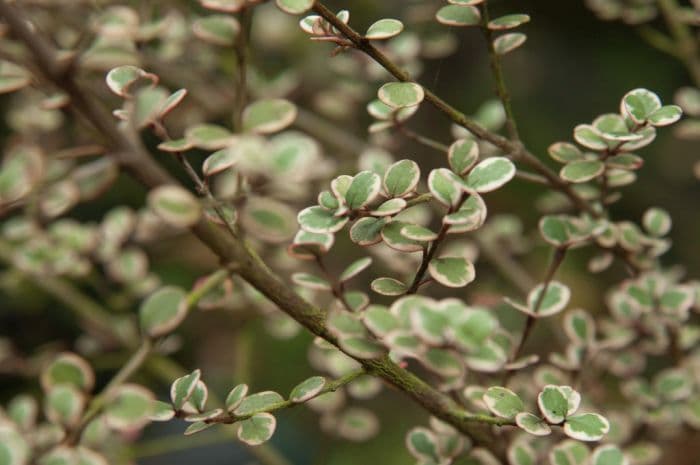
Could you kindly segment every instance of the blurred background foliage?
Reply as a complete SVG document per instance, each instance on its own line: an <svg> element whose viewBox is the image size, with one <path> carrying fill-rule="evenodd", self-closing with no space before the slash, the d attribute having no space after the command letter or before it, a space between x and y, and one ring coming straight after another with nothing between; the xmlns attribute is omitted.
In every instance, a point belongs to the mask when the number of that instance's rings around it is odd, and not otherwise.
<svg viewBox="0 0 700 465"><path fill-rule="evenodd" d="M644 86L670 102L676 89L690 82L682 64L645 44L633 26L601 21L579 0L492 0L492 16L516 11L529 14L533 20L522 29L528 34L528 43L504 59L505 72L521 134L527 146L544 160L547 146L558 140L570 140L574 125L616 109L621 96L631 89ZM201 367L211 388L222 394L234 383L247 381L253 390L273 389L284 393L313 371L306 358L311 337L303 332L289 340L270 337L259 320L242 320L224 312L196 312L181 329L182 347L174 356L185 368ZM297 27L298 18L282 14L269 2L256 8L251 41L251 66L271 79L291 67L297 69L299 82L290 98L302 107L335 119L334 124L363 140L371 120L363 108L374 92L350 80L339 80L337 71L353 54L331 59L329 46L311 42ZM667 209L674 219L673 248L664 258L668 263L684 262L691 277L700 273L700 185L692 170L700 155L697 143L676 139L671 130L661 130L655 143L641 152L645 162L638 183L624 189L624 199L613 207L614 217L638 219L651 204ZM282 412L273 443L291 463L334 465L366 463L405 464L411 461L404 445L404 433L413 425L425 421L425 413L388 388L368 405L382 418L380 435L363 444L322 437L315 413L303 407ZM72 347L80 331L69 311L6 269L0 274L0 336L12 338L21 353ZM425 60L420 82L469 115L494 94L483 37L477 29L454 29L456 50L450 56ZM252 457L238 442L225 440L183 452L159 455L161 445L167 449L193 446L201 437L183 438L181 423L148 426L136 451L144 465L197 463L203 465L246 463ZM180 237L154 244L148 250L150 261L163 282L187 287L215 261L194 238ZM443 2L406 0L327 1L330 8L351 10L351 23L360 31L379 18L392 17L402 20L409 29L426 35L443 28L434 22L414 24L412 17L436 9ZM559 277L575 289L573 303L595 312L609 284L608 274L619 276L619 268L595 277L586 272L586 259L574 251L563 267ZM110 207L127 204L139 208L146 193L124 174L105 196L74 209L70 216L82 220L99 220ZM540 186L516 182L488 199L491 212L509 212L520 216L529 232L539 217L532 212ZM486 266L479 268L479 281L456 294L486 299L513 291ZM449 140L449 123L426 104L410 123L410 127L443 142ZM405 138L391 148L397 158L414 158L425 172L444 163L434 152ZM31 378L4 373L0 369L0 397L4 401L20 390L39 390ZM127 353L104 353L91 361L100 378L122 364ZM326 155L338 161L341 173L355 170L357 152L326 146ZM536 277L542 273L548 256L545 246L524 257L524 265ZM350 261L350 244L339 242L330 257L343 257L330 267L340 269ZM166 79L183 87L197 76L181 65ZM338 84L357 91L355 102L334 102L334 90ZM529 342L534 353L552 340L541 326ZM234 65L231 54L214 55L224 80ZM122 2L139 9L168 7L168 1ZM160 380L142 379L165 398L167 388ZM504 311L507 326L521 324L514 311ZM0 111L11 110L11 98L0 97ZM159 157L180 178L185 179L177 165ZM181 2L184 8L202 12L196 1ZM9 138L10 129L1 127L0 137Z"/></svg>

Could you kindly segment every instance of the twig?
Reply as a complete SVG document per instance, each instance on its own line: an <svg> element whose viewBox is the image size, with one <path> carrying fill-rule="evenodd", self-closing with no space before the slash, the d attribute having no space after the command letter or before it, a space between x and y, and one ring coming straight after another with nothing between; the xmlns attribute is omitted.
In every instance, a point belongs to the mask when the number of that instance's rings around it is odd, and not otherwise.
<svg viewBox="0 0 700 465"><path fill-rule="evenodd" d="M482 20L481 29L487 43L490 65L496 88L496 93L501 101L506 115L506 128L510 139L515 142L520 140L515 117L512 108L511 99L505 81L502 69L500 56L495 49L492 30L488 26L490 19L490 15L487 1L482 4Z"/></svg>

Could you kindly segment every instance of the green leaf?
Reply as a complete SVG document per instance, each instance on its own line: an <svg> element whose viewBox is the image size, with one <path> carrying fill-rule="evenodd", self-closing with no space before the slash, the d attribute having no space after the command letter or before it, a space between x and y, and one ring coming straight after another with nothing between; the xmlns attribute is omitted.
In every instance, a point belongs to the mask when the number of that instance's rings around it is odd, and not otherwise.
<svg viewBox="0 0 700 465"><path fill-rule="evenodd" d="M13 398L7 406L7 415L11 421L15 423L20 429L28 431L35 426L39 411L39 407L38 403L34 398L27 394L19 394Z"/></svg>
<svg viewBox="0 0 700 465"><path fill-rule="evenodd" d="M333 212L328 211L322 207L314 206L303 210L297 215L297 220L302 229L308 232L315 233L334 233L342 229L349 220L348 216L334 216Z"/></svg>
<svg viewBox="0 0 700 465"><path fill-rule="evenodd" d="M566 435L574 439L582 441L597 441L610 431L610 424L606 418L596 413L584 413L567 418L563 428Z"/></svg>
<svg viewBox="0 0 700 465"><path fill-rule="evenodd" d="M211 44L222 46L230 46L235 44L237 37L240 32L240 24L235 18L229 15L211 15L195 20L192 27L194 35L200 39Z"/></svg>
<svg viewBox="0 0 700 465"><path fill-rule="evenodd" d="M270 439L274 433L276 426L276 418L272 415L268 413L259 413L239 423L238 439L250 446L256 446L262 444Z"/></svg>
<svg viewBox="0 0 700 465"><path fill-rule="evenodd" d="M202 166L202 173L207 177L220 173L232 167L237 163L238 159L236 152L228 148L226 148L215 152L206 158Z"/></svg>
<svg viewBox="0 0 700 465"><path fill-rule="evenodd" d="M443 219L443 223L451 225L448 233L462 233L472 231L480 228L485 222L487 215L487 208L485 203L480 195L472 192L465 202L461 206L457 212L446 215Z"/></svg>
<svg viewBox="0 0 700 465"><path fill-rule="evenodd" d="M400 221L392 221L384 225L381 231L381 237L387 245L393 249L403 252L411 253L423 250L424 246L422 242L410 239L402 235L401 231L410 224Z"/></svg>
<svg viewBox="0 0 700 465"><path fill-rule="evenodd" d="M161 109L168 97L169 93L167 90L159 86L139 89L136 94L135 101L135 108L130 118L137 129L142 129L154 123L159 118Z"/></svg>
<svg viewBox="0 0 700 465"><path fill-rule="evenodd" d="M661 127L673 124L679 120L682 116L683 111L678 105L668 105L660 108L650 114L648 120L650 124L656 127Z"/></svg>
<svg viewBox="0 0 700 465"><path fill-rule="evenodd" d="M239 384L232 389L228 394L225 400L225 404L227 412L232 412L237 408L246 396L249 390L248 384Z"/></svg>
<svg viewBox="0 0 700 465"><path fill-rule="evenodd" d="M105 418L109 426L120 431L129 431L142 428L149 422L153 409L154 395L147 389L141 386L133 384L126 384L121 386L115 391L113 399L109 402L105 410Z"/></svg>
<svg viewBox="0 0 700 465"><path fill-rule="evenodd" d="M652 207L645 212L643 216L642 222L646 230L652 235L656 237L662 237L670 232L672 223L671 218L668 212L660 208Z"/></svg>
<svg viewBox="0 0 700 465"><path fill-rule="evenodd" d="M209 423L202 421L193 423L185 430L184 435L187 436L195 434L203 431L211 427L216 425L216 423Z"/></svg>
<svg viewBox="0 0 700 465"><path fill-rule="evenodd" d="M332 288L329 282L325 279L310 273L302 272L298 272L292 274L292 281L298 285L306 288L315 290L328 291Z"/></svg>
<svg viewBox="0 0 700 465"><path fill-rule="evenodd" d="M608 149L608 144L599 131L591 125L582 124L576 126L574 129L574 139L580 144L588 149L601 151Z"/></svg>
<svg viewBox="0 0 700 465"><path fill-rule="evenodd" d="M545 436L551 434L551 428L543 419L529 412L522 412L515 415L515 420L518 427L531 434L538 436Z"/></svg>
<svg viewBox="0 0 700 465"><path fill-rule="evenodd" d="M480 193L491 192L501 187L511 180L515 175L516 169L513 163L505 157L491 157L479 163L472 169L467 178L466 183L468 187Z"/></svg>
<svg viewBox="0 0 700 465"><path fill-rule="evenodd" d="M401 233L406 238L416 241L432 241L436 239L438 235L429 229L419 225L409 224L402 228Z"/></svg>
<svg viewBox="0 0 700 465"><path fill-rule="evenodd" d="M351 279L369 267L372 263L372 259L369 257L364 257L354 262L350 265L340 274L339 279L340 283L345 282Z"/></svg>
<svg viewBox="0 0 700 465"><path fill-rule="evenodd" d="M490 411L497 416L508 419L513 419L516 415L524 410L524 404L518 395L509 389L502 387L489 387L483 396L483 400Z"/></svg>
<svg viewBox="0 0 700 465"><path fill-rule="evenodd" d="M196 386L201 376L201 371L198 368L191 373L175 380L171 385L170 393L171 401L175 410L180 410L190 398L193 394Z"/></svg>
<svg viewBox="0 0 700 465"><path fill-rule="evenodd" d="M422 463L438 463L440 460L439 443L437 438L434 433L426 428L417 427L410 430L406 437L406 447L412 455Z"/></svg>
<svg viewBox="0 0 700 465"><path fill-rule="evenodd" d="M276 0L277 6L282 10L287 13L296 15L304 13L312 8L315 0Z"/></svg>
<svg viewBox="0 0 700 465"><path fill-rule="evenodd" d="M558 424L564 421L567 417L569 413L569 403L567 393L561 386L546 385L538 395L538 405L545 418L549 423Z"/></svg>
<svg viewBox="0 0 700 465"><path fill-rule="evenodd" d="M253 394L245 398L234 411L235 416L243 416L250 415L254 413L261 412L269 409L277 404L284 402L284 400L281 395L273 391L265 391Z"/></svg>
<svg viewBox="0 0 700 465"><path fill-rule="evenodd" d="M512 442L507 451L507 455L510 465L537 465L537 455L534 449L524 440L517 440Z"/></svg>
<svg viewBox="0 0 700 465"><path fill-rule="evenodd" d="M560 170L560 177L566 181L573 183L581 183L589 181L597 177L603 173L606 165L601 161L597 160L577 160L567 164Z"/></svg>
<svg viewBox="0 0 700 465"><path fill-rule="evenodd" d="M476 163L479 157L479 147L477 142L472 139L459 139L450 146L448 152L448 162L451 168L457 175L462 176L468 172Z"/></svg>
<svg viewBox="0 0 700 465"><path fill-rule="evenodd" d="M158 81L158 77L143 70L135 66L127 65L123 66L120 66L109 71L106 77L106 83L110 90L117 95L125 98L129 96L129 87L137 81L141 79L148 79L155 85Z"/></svg>
<svg viewBox="0 0 700 465"><path fill-rule="evenodd" d="M461 179L453 172L445 168L439 168L431 171L428 178L428 187L434 198L443 204L449 207L456 207L462 196Z"/></svg>
<svg viewBox="0 0 700 465"><path fill-rule="evenodd" d="M194 225L199 221L202 211L200 204L196 198L188 191L180 187L173 185L162 185L149 192L148 197L148 205L160 218L172 226L185 228Z"/></svg>
<svg viewBox="0 0 700 465"><path fill-rule="evenodd" d="M167 286L158 290L149 296L141 305L139 311L140 326L143 332L152 338L157 338L165 335L171 332L183 321L187 314L188 309L185 301L186 295L182 289L172 286Z"/></svg>
<svg viewBox="0 0 700 465"><path fill-rule="evenodd" d="M176 153L188 151L194 147L194 143L192 141L185 138L161 142L157 148L162 151L172 153Z"/></svg>
<svg viewBox="0 0 700 465"><path fill-rule="evenodd" d="M465 286L475 279L475 271L472 263L462 257L443 257L437 258L430 261L428 268L429 273L431 277L444 286L456 288Z"/></svg>
<svg viewBox="0 0 700 465"><path fill-rule="evenodd" d="M479 24L481 20L481 15L479 10L473 6L461 5L448 5L441 8L436 14L437 21L444 25L453 26L475 26Z"/></svg>
<svg viewBox="0 0 700 465"><path fill-rule="evenodd" d="M218 150L228 147L234 140L234 136L227 128L213 124L199 124L186 129L185 134L185 139L195 146L204 150Z"/></svg>
<svg viewBox="0 0 700 465"><path fill-rule="evenodd" d="M381 231L387 223L387 218L380 218L364 217L356 221L350 229L349 235L351 240L355 243L362 246L369 246L382 241Z"/></svg>
<svg viewBox="0 0 700 465"><path fill-rule="evenodd" d="M404 27L400 20L393 19L382 19L370 25L365 35L366 38L372 40L382 40L391 38L400 34Z"/></svg>
<svg viewBox="0 0 700 465"><path fill-rule="evenodd" d="M654 93L646 89L638 88L627 93L623 98L621 102L621 113L628 116L636 123L640 124L645 122L651 115L662 107L660 98Z"/></svg>
<svg viewBox="0 0 700 465"><path fill-rule="evenodd" d="M507 33L496 38L493 42L495 52L499 55L504 55L514 50L522 45L526 42L527 38L525 34L517 32Z"/></svg>
<svg viewBox="0 0 700 465"><path fill-rule="evenodd" d="M488 24L488 28L492 30L503 30L512 29L517 27L530 21L530 16L526 14L510 14L491 20Z"/></svg>
<svg viewBox="0 0 700 465"><path fill-rule="evenodd" d="M168 421L175 417L175 412L172 407L170 403L154 400L151 406L151 412L149 418L150 421L155 421L159 422Z"/></svg>
<svg viewBox="0 0 700 465"><path fill-rule="evenodd" d="M590 463L592 465L628 465L629 462L619 447L613 444L606 444L596 448L591 456Z"/></svg>
<svg viewBox="0 0 700 465"><path fill-rule="evenodd" d="M204 411L206 403L208 396L208 389L205 383L199 379L195 385L192 393L184 407L183 410L187 411L191 411L193 409L200 413Z"/></svg>
<svg viewBox="0 0 700 465"><path fill-rule="evenodd" d="M243 127L245 131L252 132L258 134L268 134L280 131L293 123L297 115L297 109L294 104L284 99L266 99L264 100L259 100L246 107L243 113Z"/></svg>
<svg viewBox="0 0 700 465"><path fill-rule="evenodd" d="M349 335L345 335L340 337L338 341L341 349L353 357L364 359L369 359L381 356L386 352L383 346L364 336Z"/></svg>
<svg viewBox="0 0 700 465"><path fill-rule="evenodd" d="M295 232L296 228L294 210L284 203L268 197L254 196L249 196L245 207L241 216L241 222L250 234L263 241L273 243L283 243L291 239Z"/></svg>
<svg viewBox="0 0 700 465"><path fill-rule="evenodd" d="M538 285L529 293L527 301L530 312L534 317L542 317L551 316L560 312L565 308L569 301L571 293L567 286L557 281L550 281L545 293L544 297L539 299L545 285L543 283Z"/></svg>
<svg viewBox="0 0 700 465"><path fill-rule="evenodd" d="M375 209L370 212L371 216L379 217L392 216L397 214L406 208L407 203L404 199L400 198L394 198L386 201L381 204Z"/></svg>
<svg viewBox="0 0 700 465"><path fill-rule="evenodd" d="M564 317L564 329L568 336L575 345L580 346L587 346L593 343L595 339L595 324L591 316L584 310L578 308L567 313Z"/></svg>
<svg viewBox="0 0 700 465"><path fill-rule="evenodd" d="M396 296L404 294L408 289L406 285L400 281L394 279L385 277L376 279L371 283L371 289L377 293L388 296Z"/></svg>
<svg viewBox="0 0 700 465"><path fill-rule="evenodd" d="M367 328L374 334L377 336L384 336L390 332L399 328L400 324L399 321L386 307L378 305L370 305L361 315L362 320Z"/></svg>
<svg viewBox="0 0 700 465"><path fill-rule="evenodd" d="M58 384L50 388L46 394L45 399L45 416L53 423L68 427L73 427L79 422L86 403L85 395L71 384Z"/></svg>
<svg viewBox="0 0 700 465"><path fill-rule="evenodd" d="M322 391L326 384L326 378L319 376L315 376L307 379L293 388L289 396L289 401L296 403L303 403L319 394Z"/></svg>
<svg viewBox="0 0 700 465"><path fill-rule="evenodd" d="M549 146L548 151L549 155L555 160L561 163L567 163L583 159L583 155L576 145L566 142L558 142Z"/></svg>
<svg viewBox="0 0 700 465"><path fill-rule="evenodd" d="M69 384L85 392L90 392L94 386L95 378L94 373L88 362L77 355L69 352L65 352L58 355L41 374L41 384L44 390L48 390L54 386L62 384Z"/></svg>
<svg viewBox="0 0 700 465"><path fill-rule="evenodd" d="M390 107L395 109L415 106L421 103L424 98L424 90L420 85L410 82L392 82L383 85L378 92L378 98L384 103Z"/></svg>
<svg viewBox="0 0 700 465"><path fill-rule="evenodd" d="M344 196L348 208L352 210L360 209L373 201L379 194L381 187L381 180L380 176L373 172L369 171L362 171L353 177L351 183Z"/></svg>
<svg viewBox="0 0 700 465"><path fill-rule="evenodd" d="M409 160L401 160L388 167L384 175L383 182L383 186L384 190L389 197L403 197L413 192L418 184L420 177L420 170L416 162Z"/></svg>

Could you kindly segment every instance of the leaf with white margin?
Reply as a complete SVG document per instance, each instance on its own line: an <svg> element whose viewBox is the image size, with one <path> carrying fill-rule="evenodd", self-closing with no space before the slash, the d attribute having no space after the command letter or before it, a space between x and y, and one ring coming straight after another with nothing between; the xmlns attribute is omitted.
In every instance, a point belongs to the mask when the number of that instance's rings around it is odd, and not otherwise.
<svg viewBox="0 0 700 465"><path fill-rule="evenodd" d="M205 123L189 127L185 131L185 139L195 146L205 150L219 150L227 147L235 140L233 133L224 127L214 124Z"/></svg>
<svg viewBox="0 0 700 465"><path fill-rule="evenodd" d="M601 151L608 149L608 144L603 137L600 132L591 125L582 124L576 126L574 129L574 139L580 144L588 149Z"/></svg>
<svg viewBox="0 0 700 465"><path fill-rule="evenodd" d="M158 76L147 72L140 68L130 65L123 65L109 71L106 77L106 83L110 90L117 95L124 98L129 97L129 87L140 79L149 79L154 86L158 81Z"/></svg>
<svg viewBox="0 0 700 465"><path fill-rule="evenodd" d="M435 240L438 236L438 234L427 228L419 225L407 224L401 230L401 235L409 239L417 241L431 241Z"/></svg>
<svg viewBox="0 0 700 465"><path fill-rule="evenodd" d="M264 391L256 393L244 398L237 408L232 412L237 416L244 416L266 410L280 403L285 402L281 395L273 391Z"/></svg>
<svg viewBox="0 0 700 465"><path fill-rule="evenodd" d="M475 279L475 270L472 263L462 257L440 257L430 261L428 268L429 273L432 278L439 283L447 287L457 288L465 286Z"/></svg>
<svg viewBox="0 0 700 465"><path fill-rule="evenodd" d="M290 402L299 403L305 402L319 394L322 391L326 384L326 378L319 376L314 376L303 381L293 388L289 396Z"/></svg>
<svg viewBox="0 0 700 465"><path fill-rule="evenodd" d="M496 38L493 42L495 52L499 55L504 55L514 50L522 45L526 42L527 38L525 34L517 32L513 32L502 35Z"/></svg>
<svg viewBox="0 0 700 465"><path fill-rule="evenodd" d="M411 429L406 436L406 446L410 453L417 459L423 461L427 460L436 463L440 462L440 453L438 440L434 432L426 428L420 427L416 427Z"/></svg>
<svg viewBox="0 0 700 465"><path fill-rule="evenodd" d="M354 176L351 182L343 196L349 209L354 210L362 208L373 201L378 195L381 188L381 179L379 175L370 171L362 171Z"/></svg>
<svg viewBox="0 0 700 465"><path fill-rule="evenodd" d="M596 448L591 456L590 461L590 465L629 465L629 460L619 447L613 444L605 444Z"/></svg>
<svg viewBox="0 0 700 465"><path fill-rule="evenodd" d="M250 446L256 446L262 444L271 438L276 428L276 419L271 413L259 413L241 422L237 433L240 440Z"/></svg>
<svg viewBox="0 0 700 465"><path fill-rule="evenodd" d="M383 187L386 194L391 197L403 197L414 191L420 179L420 170L416 162L409 160L401 160L388 167L384 175L383 182Z"/></svg>
<svg viewBox="0 0 700 465"><path fill-rule="evenodd" d="M175 380L171 385L170 396L173 406L176 410L180 410L193 394L196 386L201 376L201 370L197 369L191 373Z"/></svg>
<svg viewBox="0 0 700 465"><path fill-rule="evenodd" d="M582 183L587 182L601 175L605 169L605 165L602 161L596 160L576 160L565 165L560 171L559 176L566 181L573 183Z"/></svg>
<svg viewBox="0 0 700 465"><path fill-rule="evenodd" d="M392 221L385 224L381 231L381 237L388 246L398 251L411 253L420 251L424 249L425 245L423 242L410 239L402 235L401 230L410 224L400 221Z"/></svg>
<svg viewBox="0 0 700 465"><path fill-rule="evenodd" d="M378 91L378 98L384 103L390 107L395 109L415 106L421 103L424 98L424 90L420 85L410 82L392 82L383 85Z"/></svg>
<svg viewBox="0 0 700 465"><path fill-rule="evenodd" d="M459 139L450 146L448 152L448 162L451 168L456 174L461 176L467 173L475 164L478 160L479 156L479 147L477 142L472 139Z"/></svg>
<svg viewBox="0 0 700 465"><path fill-rule="evenodd" d="M507 451L507 455L510 465L537 465L537 455L534 449L524 440L518 440L513 442L512 442Z"/></svg>
<svg viewBox="0 0 700 465"><path fill-rule="evenodd" d="M592 344L595 339L595 322L587 311L580 309L576 309L567 313L564 317L563 327L566 333L573 343L579 346L586 346Z"/></svg>
<svg viewBox="0 0 700 465"><path fill-rule="evenodd" d="M186 294L182 289L174 286L167 286L158 290L146 298L141 305L139 311L139 320L142 331L152 338L157 338L165 335L171 332L183 321L187 314L187 308L185 300Z"/></svg>
<svg viewBox="0 0 700 465"><path fill-rule="evenodd" d="M154 189L149 192L147 201L149 206L157 216L172 226L185 228L193 225L197 223L201 217L202 209L198 200L188 191L178 186L172 185L162 185Z"/></svg>
<svg viewBox="0 0 700 465"><path fill-rule="evenodd" d="M650 124L656 127L661 127L670 125L678 121L682 117L683 111L678 105L668 105L660 108L649 115L648 120Z"/></svg>
<svg viewBox="0 0 700 465"><path fill-rule="evenodd" d="M224 46L231 46L235 43L240 32L240 25L237 19L231 15L211 15L196 19L193 23L192 28L194 35L198 38L213 45Z"/></svg>
<svg viewBox="0 0 700 465"><path fill-rule="evenodd" d="M370 25L364 37L370 40L382 40L394 37L401 33L404 27L400 20L393 19L382 19Z"/></svg>
<svg viewBox="0 0 700 465"><path fill-rule="evenodd" d="M620 112L625 115L628 115L635 123L640 124L645 122L651 115L662 107L660 98L654 93L646 89L638 88L627 93L622 99L620 107Z"/></svg>
<svg viewBox="0 0 700 465"><path fill-rule="evenodd" d="M409 288L402 282L392 278L383 277L374 280L371 284L371 289L375 292L382 295L390 296L394 296L403 295Z"/></svg>
<svg viewBox="0 0 700 465"><path fill-rule="evenodd" d="M462 182L455 173L445 168L439 168L431 171L428 177L428 187L434 198L443 204L449 207L456 207L462 196Z"/></svg>
<svg viewBox="0 0 700 465"><path fill-rule="evenodd" d="M461 27L468 26L475 26L479 24L481 20L481 15L479 10L473 6L463 5L448 5L441 8L436 14L437 21L448 26L457 26Z"/></svg>
<svg viewBox="0 0 700 465"><path fill-rule="evenodd" d="M234 411L240 404L246 396L249 390L248 384L240 384L231 389L226 398L225 401L226 410L230 412Z"/></svg>
<svg viewBox="0 0 700 465"><path fill-rule="evenodd" d="M90 392L94 388L95 378L94 373L91 367L87 361L75 354L70 352L64 352L57 355L55 359L41 372L41 385L44 390L48 390L55 385L64 384L70 384L86 392Z"/></svg>
<svg viewBox="0 0 700 465"><path fill-rule="evenodd" d="M175 412L172 407L171 404L157 400L153 400L151 407L151 412L149 418L150 421L154 421L158 422L171 420L175 416Z"/></svg>
<svg viewBox="0 0 700 465"><path fill-rule="evenodd" d="M541 418L529 412L520 412L515 417L515 421L518 427L519 427L525 431L536 436L545 436L551 434L551 427Z"/></svg>
<svg viewBox="0 0 700 465"><path fill-rule="evenodd" d="M345 282L351 279L369 267L372 263L372 259L369 257L365 257L355 261L350 265L342 272L338 278L340 282Z"/></svg>
<svg viewBox="0 0 700 465"><path fill-rule="evenodd" d="M570 437L582 441L597 441L603 438L603 436L609 432L610 428L610 424L606 418L596 413L585 413L572 416L567 418L563 428L565 434Z"/></svg>
<svg viewBox="0 0 700 465"><path fill-rule="evenodd" d="M491 192L501 187L508 182L515 176L516 170L515 165L508 159L504 157L492 157L484 160L475 166L470 172L466 181L466 185L470 188L480 193Z"/></svg>
<svg viewBox="0 0 700 465"><path fill-rule="evenodd" d="M355 222L350 229L349 233L351 241L362 246L369 246L382 241L381 231L388 221L386 217L376 218L368 217L364 217Z"/></svg>
<svg viewBox="0 0 700 465"><path fill-rule="evenodd" d="M512 29L517 27L530 21L530 16L526 14L507 14L509 15L502 16L493 20L489 21L488 28L492 30L503 30Z"/></svg>
<svg viewBox="0 0 700 465"><path fill-rule="evenodd" d="M671 217L667 211L656 207L652 207L645 212L642 219L642 223L647 231L655 237L662 237L669 233L671 229L672 223Z"/></svg>
<svg viewBox="0 0 700 465"><path fill-rule="evenodd" d="M483 399L488 409L494 414L499 417L509 419L513 419L516 415L524 410L524 406L523 402L517 394L509 389L502 387L495 386L493 387L489 387L484 394Z"/></svg>
<svg viewBox="0 0 700 465"><path fill-rule="evenodd" d="M297 114L297 109L295 105L286 99L269 99L259 100L247 106L243 113L243 127L245 131L251 132L257 134L268 134L280 131L292 124L296 118Z"/></svg>
<svg viewBox="0 0 700 465"><path fill-rule="evenodd" d="M44 412L49 421L66 427L73 427L79 422L86 404L86 400L85 395L74 386L70 384L58 384L49 389L44 399Z"/></svg>
<svg viewBox="0 0 700 465"><path fill-rule="evenodd" d="M276 0L277 6L283 11L290 14L302 14L309 10L313 7L314 0Z"/></svg>
<svg viewBox="0 0 700 465"><path fill-rule="evenodd" d="M545 317L554 315L562 311L566 307L569 302L571 294L570 289L565 285L557 281L552 280L548 285L542 283L535 287L528 295L527 301L529 310L532 315L536 317ZM546 285L546 290L543 298L539 299L542 293Z"/></svg>
<svg viewBox="0 0 700 465"><path fill-rule="evenodd" d="M548 153L553 159L561 163L567 163L582 159L583 155L579 148L573 144L566 142L558 142L549 146Z"/></svg>
<svg viewBox="0 0 700 465"><path fill-rule="evenodd" d="M334 233L342 229L349 220L348 216L336 216L331 212L320 206L313 206L305 209L300 212L297 217L297 221L302 229L308 232L315 233Z"/></svg>
<svg viewBox="0 0 700 465"><path fill-rule="evenodd" d="M202 171L205 177L209 177L222 172L232 167L237 163L238 159L236 152L228 148L226 148L215 152L206 158L202 166Z"/></svg>
<svg viewBox="0 0 700 465"><path fill-rule="evenodd" d="M538 405L542 413L547 421L552 424L558 424L563 422L567 417L569 410L569 403L567 393L562 390L560 386L552 385L546 385L538 395Z"/></svg>
<svg viewBox="0 0 700 465"><path fill-rule="evenodd" d="M381 204L376 208L374 210L370 211L370 215L377 217L393 216L399 213L407 207L407 203L404 199L400 198L393 198L386 201Z"/></svg>
<svg viewBox="0 0 700 465"><path fill-rule="evenodd" d="M155 398L152 392L141 386L134 384L125 384L115 389L114 396L108 403L104 413L107 424L111 427L120 431L129 431L142 428L149 422L153 411L153 402Z"/></svg>

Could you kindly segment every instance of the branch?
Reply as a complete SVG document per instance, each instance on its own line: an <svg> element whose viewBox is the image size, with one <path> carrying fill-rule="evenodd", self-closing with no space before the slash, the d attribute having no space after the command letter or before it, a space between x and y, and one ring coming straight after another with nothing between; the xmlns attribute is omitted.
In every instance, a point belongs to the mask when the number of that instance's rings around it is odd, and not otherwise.
<svg viewBox="0 0 700 465"><path fill-rule="evenodd" d="M700 88L700 48L697 41L688 25L683 22L680 16L681 12L681 7L676 0L657 0L657 3L675 43L677 50L674 56L679 57L684 64L692 78L696 86Z"/></svg>
<svg viewBox="0 0 700 465"><path fill-rule="evenodd" d="M70 96L72 105L96 127L119 154L118 159L124 168L146 187L153 188L166 184L176 184L175 180L155 162L143 147L120 132L111 117L95 103L98 99L88 98L80 89L70 74L56 74L52 71L55 67L53 51L41 35L29 29L22 14L5 0L0 0L0 13L14 33L30 48L44 74ZM191 228L192 232L219 257L223 264L235 264L237 274L312 333L337 346L337 340L325 324L326 312L305 300L269 269L259 256L243 241L235 239L203 218ZM410 372L400 367L385 355L374 359L357 359L368 373L377 376L404 393L435 416L467 434L479 434L471 427L475 423L485 423L495 425L511 425L513 421L467 412L448 396L438 391ZM485 132L477 126L476 131Z"/></svg>
<svg viewBox="0 0 700 465"><path fill-rule="evenodd" d="M552 188L561 192L580 210L588 213L597 218L601 217L601 213L595 209L573 189L571 185L561 179L534 155L525 149L519 141L511 141L500 135L489 131L450 105L427 88L424 88L425 99L455 123L469 130L478 138L489 142L509 154L515 159L520 160L545 177ZM320 2L316 0L313 10L349 39L357 48L372 58L398 80L406 82L415 82L408 72L400 68L363 36L339 19L325 6Z"/></svg>

